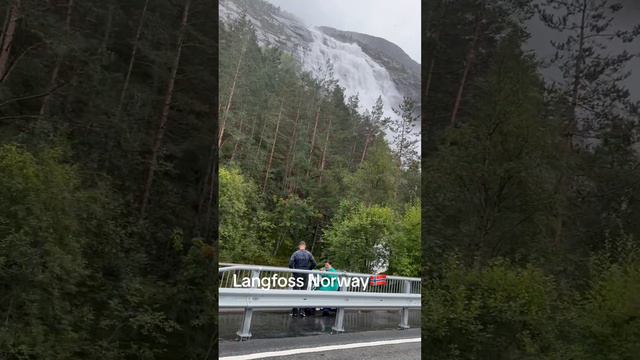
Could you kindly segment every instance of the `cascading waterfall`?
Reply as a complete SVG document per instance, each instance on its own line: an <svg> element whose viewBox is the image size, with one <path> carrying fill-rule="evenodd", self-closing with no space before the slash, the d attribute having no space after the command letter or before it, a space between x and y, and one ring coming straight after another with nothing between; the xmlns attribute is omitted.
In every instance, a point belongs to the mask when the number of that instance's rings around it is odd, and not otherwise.
<svg viewBox="0 0 640 360"><path fill-rule="evenodd" d="M391 109L401 102L402 98L386 69L377 63L362 50L357 44L340 42L317 29L309 28L314 39L301 54L303 68L319 77L323 77L327 70L327 60L333 65L333 76L344 89L346 97L358 94L360 102L360 112L371 109L380 95L384 104L385 116L395 116Z"/></svg>

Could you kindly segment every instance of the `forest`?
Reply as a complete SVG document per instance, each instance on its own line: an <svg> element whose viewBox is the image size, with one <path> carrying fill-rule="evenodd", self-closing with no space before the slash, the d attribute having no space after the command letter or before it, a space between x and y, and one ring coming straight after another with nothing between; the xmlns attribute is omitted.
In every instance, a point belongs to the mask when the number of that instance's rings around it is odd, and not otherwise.
<svg viewBox="0 0 640 360"><path fill-rule="evenodd" d="M213 3L203 0L2 0L0 6L3 25L0 40L0 359L210 359L217 358L215 219L215 154L217 30Z"/></svg>
<svg viewBox="0 0 640 360"><path fill-rule="evenodd" d="M420 275L420 164L417 123L420 117L416 112L414 99L405 98L390 114L384 114L381 97L372 109L361 110L357 95L347 96L333 76L333 68L330 62L317 74L305 73L292 56L269 46L259 47L255 28L244 15L232 24L220 24L219 65L219 129L217 138L219 150L219 200L220 262L286 266L299 241L305 241L318 262L330 260L337 270L369 273L384 269L390 274L416 276Z"/></svg>
<svg viewBox="0 0 640 360"><path fill-rule="evenodd" d="M617 1L603 0L529 1L433 0L424 2L423 30L423 93L422 250L423 292L422 296L423 358L441 359L637 359L640 350L640 160L638 152L639 96L624 86L637 69L629 67L637 54L640 25L621 25L617 20L627 9ZM528 47L531 22L537 22L554 35L550 40L555 55L545 59ZM551 69L558 75L554 80L544 76Z"/></svg>

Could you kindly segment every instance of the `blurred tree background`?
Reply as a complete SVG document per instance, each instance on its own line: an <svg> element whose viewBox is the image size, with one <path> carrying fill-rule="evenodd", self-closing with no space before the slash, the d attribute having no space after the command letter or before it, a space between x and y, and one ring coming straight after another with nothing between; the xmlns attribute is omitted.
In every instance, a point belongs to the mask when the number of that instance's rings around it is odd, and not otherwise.
<svg viewBox="0 0 640 360"><path fill-rule="evenodd" d="M215 74L217 34L214 8L210 1L194 0L166 1L131 0L73 1L2 0L0 6L3 25L0 41L0 312L0 358L5 359L200 359L216 357L217 340L215 270L217 258L213 198L214 194L215 94L217 84Z"/></svg>
<svg viewBox="0 0 640 360"><path fill-rule="evenodd" d="M424 113L422 194L425 214L423 221L423 356L439 359L636 359L640 353L640 289L637 282L640 269L639 214L640 182L638 143L639 118L637 98L623 85L634 70L629 64L638 54L624 50L624 44L637 44L640 25L620 26L619 16L625 9L621 2L605 0L532 1L433 0L426 3L424 48L425 78L422 104ZM557 35L551 44L555 54L548 60L527 49L533 22ZM541 75L555 69L554 82Z"/></svg>

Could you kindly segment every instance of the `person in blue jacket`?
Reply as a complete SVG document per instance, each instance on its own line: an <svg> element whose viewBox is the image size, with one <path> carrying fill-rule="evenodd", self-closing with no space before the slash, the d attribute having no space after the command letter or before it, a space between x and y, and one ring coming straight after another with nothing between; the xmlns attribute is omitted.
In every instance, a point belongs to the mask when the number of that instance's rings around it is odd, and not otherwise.
<svg viewBox="0 0 640 360"><path fill-rule="evenodd" d="M307 251L305 242L301 241L298 246L298 250L293 253L289 261L289 268L293 269L310 270L314 269L317 265L317 264L311 252ZM301 282L302 286L294 286L292 290L306 290L308 283L308 273L295 273L294 271L293 275L296 280L296 284ZM294 317L298 316L305 317L306 314L303 308L293 308L290 315Z"/></svg>

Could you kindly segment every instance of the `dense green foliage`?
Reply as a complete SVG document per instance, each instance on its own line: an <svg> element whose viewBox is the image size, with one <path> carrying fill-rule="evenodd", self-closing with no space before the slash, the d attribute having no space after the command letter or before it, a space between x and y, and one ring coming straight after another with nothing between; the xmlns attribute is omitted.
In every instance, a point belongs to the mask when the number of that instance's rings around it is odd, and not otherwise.
<svg viewBox="0 0 640 360"><path fill-rule="evenodd" d="M317 78L301 70L295 60L273 48L259 46L252 25L244 16L232 24L220 24L220 130L217 138L220 148L220 260L226 262L285 265L299 241L305 241L317 260L332 259L337 269L370 272L385 266L389 272L418 276L420 260L416 254L419 247L420 216L417 205L419 196L420 165L416 150L416 115L414 102L408 98L398 107L396 118L385 117L381 97L372 109L360 110L357 96L346 98L343 90L332 76L332 63L323 70L324 78ZM394 136L386 138L385 131L393 132Z"/></svg>
<svg viewBox="0 0 640 360"><path fill-rule="evenodd" d="M557 342L558 334L555 330L561 319L555 319L554 313L558 297L557 290L552 281L539 270L532 268L514 269L507 263L495 263L483 268L467 269L453 259L445 268L443 276L428 283L425 289L427 296L424 302L423 329L428 335L423 346L432 349L434 356L439 359L517 359L550 354Z"/></svg>
<svg viewBox="0 0 640 360"><path fill-rule="evenodd" d="M138 359L215 358L217 340L215 274L216 254L213 191L215 105L212 96L216 89L214 66L216 39L215 12L209 1L51 1L9 0L0 2L0 17L5 20L0 41L2 52L0 59L0 319L0 359Z"/></svg>
<svg viewBox="0 0 640 360"><path fill-rule="evenodd" d="M326 232L325 237L328 246L328 250L337 263L344 264L347 270L364 273L371 272L383 265L378 263L381 259L385 259L390 243L389 238L393 230L394 213L389 208L377 206L366 207L361 205L353 207L343 205L333 222L332 227Z"/></svg>
<svg viewBox="0 0 640 360"><path fill-rule="evenodd" d="M426 23L427 79L429 85L422 102L427 126L424 137L423 205L426 213L423 242L423 356L446 359L637 359L640 324L638 273L640 175L637 146L639 119L638 106L622 84L631 54L618 54L606 47L618 40L632 43L640 28L614 30L613 22L621 8L615 1L595 0L493 2L468 0L428 2ZM526 20L535 14L546 27L561 32L554 45L558 55L546 61L563 77L554 84L546 84L540 74L543 60L524 50L528 37Z"/></svg>

